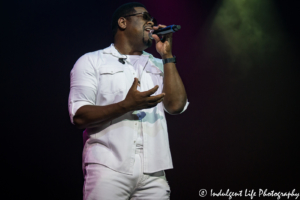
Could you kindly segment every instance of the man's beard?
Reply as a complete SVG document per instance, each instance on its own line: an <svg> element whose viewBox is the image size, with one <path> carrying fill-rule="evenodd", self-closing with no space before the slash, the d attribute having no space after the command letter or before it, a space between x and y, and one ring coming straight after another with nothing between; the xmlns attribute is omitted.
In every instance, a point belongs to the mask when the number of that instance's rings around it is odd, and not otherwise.
<svg viewBox="0 0 300 200"><path fill-rule="evenodd" d="M147 46L147 48L151 47L153 42L152 41L150 38L147 40L146 41L144 37L143 39L143 43Z"/></svg>
<svg viewBox="0 0 300 200"><path fill-rule="evenodd" d="M147 48L151 47L153 42L152 43L152 38L151 40L148 34L148 40L145 39L145 31L143 31L143 44L147 46ZM143 27L143 30L145 30L145 24Z"/></svg>

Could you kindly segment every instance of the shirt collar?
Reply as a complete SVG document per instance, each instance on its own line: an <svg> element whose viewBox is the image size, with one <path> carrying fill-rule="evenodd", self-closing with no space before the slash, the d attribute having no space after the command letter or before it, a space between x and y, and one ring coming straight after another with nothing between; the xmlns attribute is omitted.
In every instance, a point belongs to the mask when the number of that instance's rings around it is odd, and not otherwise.
<svg viewBox="0 0 300 200"><path fill-rule="evenodd" d="M103 53L108 53L113 55L119 58L126 58L126 56L119 53L116 48L115 49L113 42L110 46L104 49L103 48ZM145 56L149 56L150 59L153 59L154 58L153 55L144 51L143 51L142 55Z"/></svg>

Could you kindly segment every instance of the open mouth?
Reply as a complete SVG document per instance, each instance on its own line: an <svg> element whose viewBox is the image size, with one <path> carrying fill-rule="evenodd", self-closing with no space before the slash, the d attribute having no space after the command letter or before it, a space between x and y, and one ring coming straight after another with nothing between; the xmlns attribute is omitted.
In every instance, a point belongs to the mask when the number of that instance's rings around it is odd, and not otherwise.
<svg viewBox="0 0 300 200"><path fill-rule="evenodd" d="M151 27L147 27L146 29L145 27L145 31L149 33L152 29Z"/></svg>

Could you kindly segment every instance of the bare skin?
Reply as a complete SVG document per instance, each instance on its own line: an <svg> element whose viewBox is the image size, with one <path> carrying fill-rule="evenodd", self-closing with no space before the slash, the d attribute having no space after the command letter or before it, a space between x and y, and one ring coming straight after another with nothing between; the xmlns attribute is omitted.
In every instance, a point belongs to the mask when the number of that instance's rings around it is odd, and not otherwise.
<svg viewBox="0 0 300 200"><path fill-rule="evenodd" d="M183 110L187 100L187 97L185 89L176 67L176 63L168 63L164 64L164 87L162 92L166 94L163 101L164 106L169 113L172 114L178 114ZM172 49L172 33L163 36L162 41L157 35L153 34L152 36L154 39L156 43L156 48L157 52L161 55L162 59L171 58L173 58ZM160 25L157 27L152 28L155 30L166 27L165 25Z"/></svg>
<svg viewBox="0 0 300 200"><path fill-rule="evenodd" d="M80 107L77 111L74 117L74 124L79 128L89 128L99 126L114 119L123 115L128 112L155 107L158 103L163 102L165 109L171 114L179 114L183 109L187 99L185 89L174 63L164 64L164 84L163 93L155 96L150 96L157 91L158 86L144 92L140 92L137 90L138 80L135 78L133 83L124 100L117 103L105 106L96 106L88 105ZM151 46L152 41L149 37L149 32L145 30L145 27L151 27L155 30L165 27L165 25L154 26L153 22L149 21L148 22L143 19L142 15L137 15L126 18L122 17L118 20L119 28L114 39L114 46L120 53L128 55L141 55L144 50ZM156 40L156 49L163 59L168 58L172 58L172 33L164 36L164 42L156 35L151 36ZM147 12L146 8L140 7L135 7L136 13Z"/></svg>
<svg viewBox="0 0 300 200"><path fill-rule="evenodd" d="M154 107L164 99L162 98L166 95L164 93L154 96L150 96L158 90L158 85L149 90L144 92L140 92L137 90L138 82L137 78L135 78L133 84L127 94L126 98L121 102L105 106L100 106L88 105L80 107L76 113L74 119L75 125L79 128L89 128L97 126L112 120L128 112L142 109Z"/></svg>

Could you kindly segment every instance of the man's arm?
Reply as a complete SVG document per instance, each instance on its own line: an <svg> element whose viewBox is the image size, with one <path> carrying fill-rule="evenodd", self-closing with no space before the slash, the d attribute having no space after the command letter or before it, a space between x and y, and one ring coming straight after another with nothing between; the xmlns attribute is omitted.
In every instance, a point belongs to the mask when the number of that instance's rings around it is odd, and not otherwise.
<svg viewBox="0 0 300 200"><path fill-rule="evenodd" d="M167 111L171 114L180 114L181 112L184 108L187 101L187 97L185 89L183 84L176 67L175 63L168 63L164 64L164 86L163 91L166 95L163 101L163 103ZM162 57L163 59L167 58L171 58L174 56L170 55L167 55Z"/></svg>
<svg viewBox="0 0 300 200"><path fill-rule="evenodd" d="M90 128L102 125L102 124L112 120L126 113L126 109L120 105L121 102L113 104L105 106L86 105L79 108L73 118L73 121L76 127L80 129L86 128Z"/></svg>
<svg viewBox="0 0 300 200"><path fill-rule="evenodd" d="M183 110L185 106L187 101L187 97L185 89L176 67L175 63L168 63L164 64L164 84L163 93L165 93L166 94L163 101L164 106L169 113L172 114L179 114ZM156 48L159 54L161 55L162 59L171 58L173 57L172 52L172 33L166 35L165 34L162 42L159 37L153 33L152 37L155 39L156 43ZM152 28L155 30L166 27L167 26L161 25Z"/></svg>
<svg viewBox="0 0 300 200"><path fill-rule="evenodd" d="M164 93L154 96L149 96L156 92L159 86L157 86L147 91L143 92L139 92L137 89L138 84L138 80L135 78L133 83L125 99L121 102L105 106L86 105L79 108L73 118L74 124L79 128L89 128L97 126L112 120L126 113L131 111L154 107L155 106L162 101L165 95Z"/></svg>

